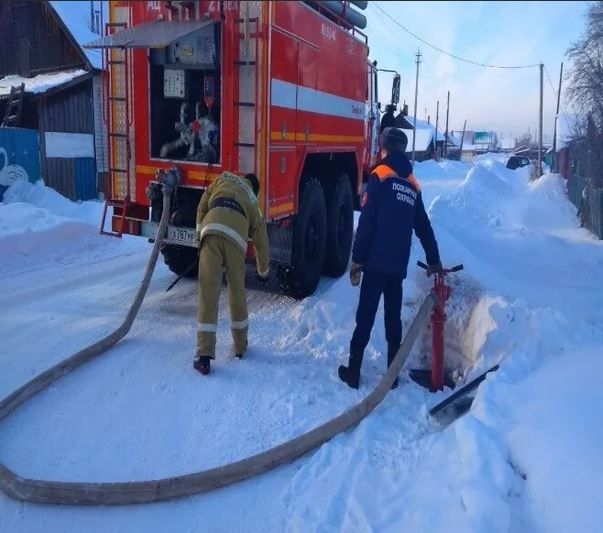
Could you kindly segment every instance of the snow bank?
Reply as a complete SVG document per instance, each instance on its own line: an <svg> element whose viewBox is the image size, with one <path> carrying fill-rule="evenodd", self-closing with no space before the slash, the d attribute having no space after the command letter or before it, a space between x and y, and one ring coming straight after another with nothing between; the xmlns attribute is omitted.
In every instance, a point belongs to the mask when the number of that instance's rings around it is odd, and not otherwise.
<svg viewBox="0 0 603 533"><path fill-rule="evenodd" d="M602 265L601 246L586 230L579 229L574 209L567 199L564 180L560 176L551 174L529 183L527 169L507 170L502 163L490 160L472 168L458 188L451 193L435 199L430 208L430 215L443 250L444 261L465 262L466 274L473 276L492 292L508 299L523 298L530 305L536 307L554 306L560 308L570 305L580 309L594 320L601 302L598 297L585 301L585 294L593 290Z"/></svg>
<svg viewBox="0 0 603 533"><path fill-rule="evenodd" d="M50 260L58 259L66 254L88 249L99 244L98 225L101 219L102 203L92 201L80 203L71 202L53 189L45 186L42 180L32 184L24 180L20 180L7 189L0 204L0 255L3 259L0 269L10 269L39 261L40 257L46 257Z"/></svg>
<svg viewBox="0 0 603 533"><path fill-rule="evenodd" d="M3 203L8 204L19 202L29 204L33 206L45 209L55 215L74 219L94 225L99 223L102 210L102 203L95 201L89 201L76 203L69 200L52 188L45 186L43 180L39 180L34 184L24 181L20 181L13 184L5 193L3 199Z"/></svg>
<svg viewBox="0 0 603 533"><path fill-rule="evenodd" d="M457 188L465 177L466 173L472 166L472 164L447 160L439 162L432 160L416 163L414 167L414 173L421 185L424 203L427 206L439 195L453 190Z"/></svg>
<svg viewBox="0 0 603 533"><path fill-rule="evenodd" d="M415 163L414 170L415 176L422 181L435 181L443 179L458 178L463 179L467 172L472 166L472 164L458 161L446 160L438 162L434 160L429 160Z"/></svg>
<svg viewBox="0 0 603 533"><path fill-rule="evenodd" d="M482 158L452 192L440 191L430 209L445 264L465 263L465 270L454 282L453 298L448 307L449 323L463 333L461 351L474 360L467 379L500 362L501 370L486 379L469 414L441 432L428 423L425 412L446 394L426 395L414 385L406 385L402 396L393 395L350 435L342 435L316 453L298 471L284 498L291 531L330 531L335 525L337 530L505 532L603 531L603 481L601 477L603 436L598 377L603 372L600 275L603 264L603 245L578 227L574 211L567 199L562 178L550 174L531 184L526 169L511 171L495 158ZM427 161L416 166L419 172L445 179L443 165ZM421 294L425 287L411 275L412 293ZM415 245L411 263L423 253Z"/></svg>
<svg viewBox="0 0 603 533"><path fill-rule="evenodd" d="M603 531L603 481L599 475L603 470L603 456L600 451L603 443L603 421L600 408L600 376L603 371L600 338L597 344L567 350L549 360L534 371L534 362L524 358L513 358L512 364L507 365L480 390L474 406L472 416L493 428L501 435L518 468L524 473L527 502L530 506L530 516L538 530L553 533L571 531Z"/></svg>

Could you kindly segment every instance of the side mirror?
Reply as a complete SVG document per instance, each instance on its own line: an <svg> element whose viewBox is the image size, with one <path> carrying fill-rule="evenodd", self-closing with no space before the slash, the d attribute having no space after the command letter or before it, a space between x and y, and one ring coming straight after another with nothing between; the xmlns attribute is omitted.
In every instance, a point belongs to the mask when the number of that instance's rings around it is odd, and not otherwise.
<svg viewBox="0 0 603 533"><path fill-rule="evenodd" d="M399 74L395 74L392 85L392 92L391 103L395 106L399 103L400 97L400 90L401 78Z"/></svg>
<svg viewBox="0 0 603 533"><path fill-rule="evenodd" d="M408 116L408 105L406 104L405 103L402 109L402 116Z"/></svg>

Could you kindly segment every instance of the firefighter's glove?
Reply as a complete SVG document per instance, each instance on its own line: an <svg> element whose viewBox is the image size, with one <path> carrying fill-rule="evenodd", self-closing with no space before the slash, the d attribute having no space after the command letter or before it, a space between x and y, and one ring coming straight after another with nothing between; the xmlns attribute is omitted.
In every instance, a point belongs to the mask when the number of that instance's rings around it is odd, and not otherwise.
<svg viewBox="0 0 603 533"><path fill-rule="evenodd" d="M427 276L430 276L436 274L442 274L443 272L443 267L441 262L439 262L433 265L429 265L427 269Z"/></svg>
<svg viewBox="0 0 603 533"><path fill-rule="evenodd" d="M350 271L350 280L351 284L355 287L359 285L361 281L362 271L362 264L352 263Z"/></svg>

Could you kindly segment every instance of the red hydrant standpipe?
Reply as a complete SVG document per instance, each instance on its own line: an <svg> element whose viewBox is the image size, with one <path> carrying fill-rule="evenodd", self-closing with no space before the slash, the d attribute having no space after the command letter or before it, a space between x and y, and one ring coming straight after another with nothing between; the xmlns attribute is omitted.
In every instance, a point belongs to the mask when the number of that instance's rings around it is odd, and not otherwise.
<svg viewBox="0 0 603 533"><path fill-rule="evenodd" d="M462 264L449 269L444 269L434 277L434 289L433 291L436 296L437 302L431 313L432 333L432 361L430 385L431 392L442 390L444 385L444 331L446 318L445 309L445 303L449 298L451 293L451 289L446 283L446 276L450 273L459 271L463 269ZM428 266L419 261L417 265L427 270Z"/></svg>

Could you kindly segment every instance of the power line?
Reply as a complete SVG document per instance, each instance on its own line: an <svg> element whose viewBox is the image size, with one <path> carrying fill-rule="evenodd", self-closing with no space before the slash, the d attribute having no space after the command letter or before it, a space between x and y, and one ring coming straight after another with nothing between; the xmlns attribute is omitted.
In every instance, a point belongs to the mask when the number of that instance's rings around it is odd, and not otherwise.
<svg viewBox="0 0 603 533"><path fill-rule="evenodd" d="M570 123L568 118L568 114L564 107L563 102L560 101L560 106L562 111L562 115L565 122L568 128L568 130L572 130L572 125ZM555 89L551 78L546 68L546 66L544 66L544 70L548 79L551 88L555 97L555 98L559 98Z"/></svg>
<svg viewBox="0 0 603 533"><path fill-rule="evenodd" d="M382 8L378 4L375 0L371 3L398 26L405 31L423 43L439 52L461 61L478 66L499 69L518 69L538 67L539 64L520 65L516 66L496 65L482 63L464 58L447 51L437 46L430 43L414 33L399 22Z"/></svg>
<svg viewBox="0 0 603 533"><path fill-rule="evenodd" d="M557 92L554 87L554 85L549 74L547 68L546 70L546 66L544 66L544 70L548 79L550 85L552 90L555 97L556 98L558 97Z"/></svg>

